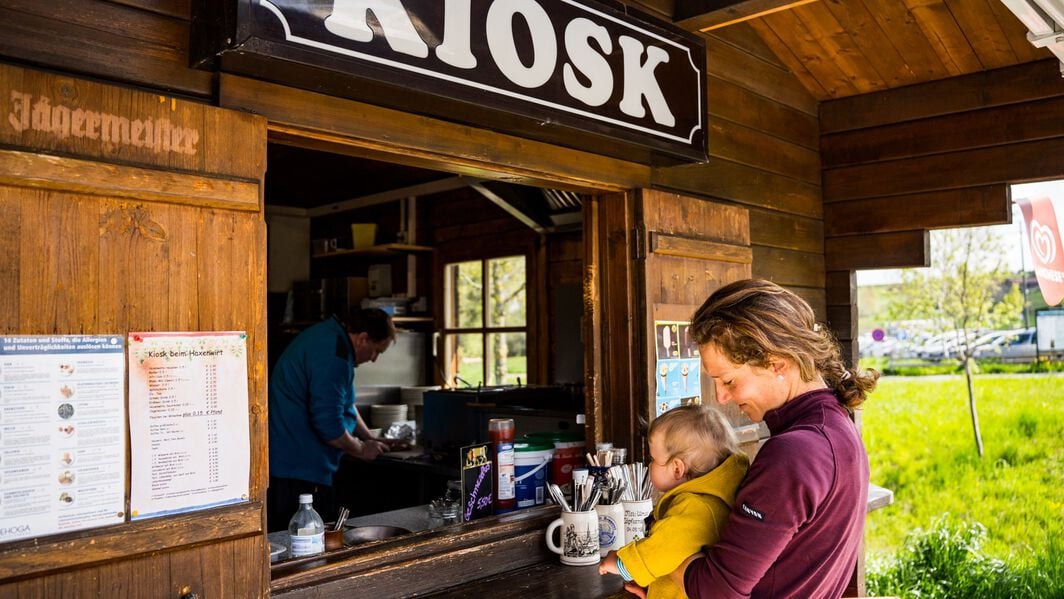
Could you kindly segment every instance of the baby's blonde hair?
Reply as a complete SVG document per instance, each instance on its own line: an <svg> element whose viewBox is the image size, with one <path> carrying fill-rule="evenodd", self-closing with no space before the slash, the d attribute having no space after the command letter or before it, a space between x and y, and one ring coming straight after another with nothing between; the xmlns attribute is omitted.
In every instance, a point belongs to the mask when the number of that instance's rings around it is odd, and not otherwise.
<svg viewBox="0 0 1064 599"><path fill-rule="evenodd" d="M688 480L700 477L714 469L730 456L739 451L737 439L730 426L719 411L707 406L699 405L688 405L675 408L658 417L651 423L648 433L648 439L659 435L669 459L680 458L686 466Z"/></svg>

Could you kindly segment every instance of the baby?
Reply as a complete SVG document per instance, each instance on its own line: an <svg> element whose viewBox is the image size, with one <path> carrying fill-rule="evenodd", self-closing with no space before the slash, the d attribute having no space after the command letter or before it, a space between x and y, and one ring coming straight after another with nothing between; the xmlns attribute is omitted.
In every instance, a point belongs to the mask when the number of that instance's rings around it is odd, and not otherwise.
<svg viewBox="0 0 1064 599"><path fill-rule="evenodd" d="M599 566L600 574L619 574L626 580L647 588L647 599L687 596L668 576L689 556L716 542L727 519L738 487L750 463L738 449L736 439L729 425L717 410L699 405L687 405L670 410L653 421L648 433L651 462L648 472L652 483L662 495L653 512L654 522L647 537L629 543L617 551L610 551Z"/></svg>

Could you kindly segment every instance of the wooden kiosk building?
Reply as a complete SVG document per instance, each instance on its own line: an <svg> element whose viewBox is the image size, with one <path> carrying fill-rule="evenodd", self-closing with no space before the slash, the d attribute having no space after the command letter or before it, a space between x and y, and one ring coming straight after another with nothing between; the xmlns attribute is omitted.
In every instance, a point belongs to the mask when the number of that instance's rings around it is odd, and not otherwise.
<svg viewBox="0 0 1064 599"><path fill-rule="evenodd" d="M316 597L486 594L504 584L512 596L539 596L559 568L542 544L542 531L555 513L542 509L340 552L314 564L271 570L265 528L267 464L268 268L274 254L267 237L270 172L277 167L314 191L323 153L345 159L346 198L390 192L452 194L444 200L420 202L417 217L431 222L436 256L408 275L421 289L434 289L441 256L476 259L516 251L529 256L529 378L539 383L557 379L560 329L581 332L588 441L612 440L642 458L639 420L653 414L654 321L685 320L712 289L749 275L771 279L806 297L855 358L856 314L855 270L926 265L929 229L1010 221L1009 183L1064 177L1064 87L1057 58L1027 42L1025 28L998 0L749 0L738 2L680 0L375 3L425 11L417 26L443 32L444 6L458 13L444 37L394 48L380 35L403 19L373 19L369 42L357 41L357 14L329 29L346 2L138 0L0 1L0 278L0 330L8 335L120 334L130 331L247 331L251 455L250 501L229 507L0 544L0 597ZM579 227L558 227L519 190L529 187L571 191L582 199ZM583 314L568 322L552 290L578 287ZM620 590L595 575L579 582L590 596L607 596ZM323 32L345 32L347 55L323 48ZM584 24L584 46L565 45L571 23ZM760 431L732 414L746 441L756 445ZM329 215L332 198L309 205ZM425 171L446 175L429 181L416 178ZM463 54L462 31L476 42ZM474 74L456 83L455 69Z"/></svg>

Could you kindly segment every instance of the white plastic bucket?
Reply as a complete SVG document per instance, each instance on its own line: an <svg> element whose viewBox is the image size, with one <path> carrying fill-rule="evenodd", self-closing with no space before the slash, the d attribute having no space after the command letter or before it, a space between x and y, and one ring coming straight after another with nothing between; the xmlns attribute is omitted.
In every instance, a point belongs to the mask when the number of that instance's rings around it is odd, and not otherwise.
<svg viewBox="0 0 1064 599"><path fill-rule="evenodd" d="M547 476L549 471L549 465L553 456L554 450L550 445L545 445L526 443L515 443L515 487L517 508L524 508L544 504L545 500Z"/></svg>

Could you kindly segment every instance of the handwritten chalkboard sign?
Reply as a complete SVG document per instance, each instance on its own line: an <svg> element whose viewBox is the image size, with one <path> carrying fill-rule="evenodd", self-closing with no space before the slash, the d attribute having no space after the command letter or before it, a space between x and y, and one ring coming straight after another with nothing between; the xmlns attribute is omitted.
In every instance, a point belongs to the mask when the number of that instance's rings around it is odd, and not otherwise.
<svg viewBox="0 0 1064 599"><path fill-rule="evenodd" d="M463 521L470 521L493 514L493 470L491 456L489 449L490 443L465 447L461 451L462 491Z"/></svg>

